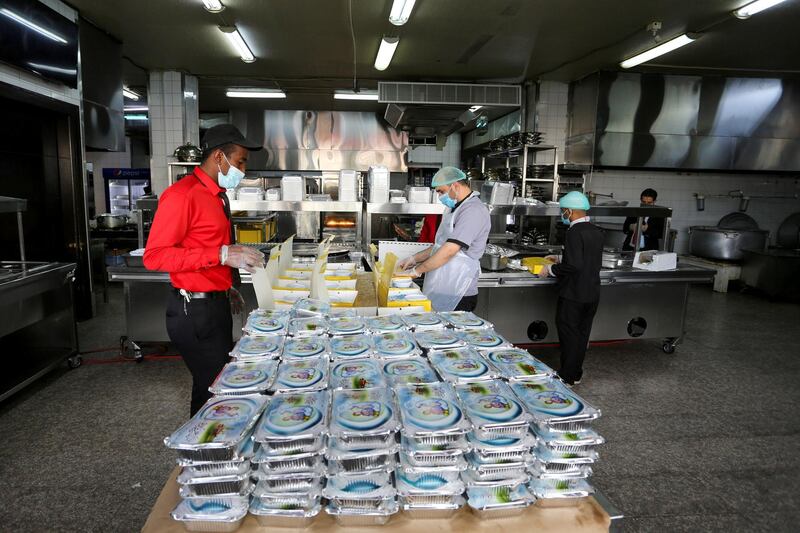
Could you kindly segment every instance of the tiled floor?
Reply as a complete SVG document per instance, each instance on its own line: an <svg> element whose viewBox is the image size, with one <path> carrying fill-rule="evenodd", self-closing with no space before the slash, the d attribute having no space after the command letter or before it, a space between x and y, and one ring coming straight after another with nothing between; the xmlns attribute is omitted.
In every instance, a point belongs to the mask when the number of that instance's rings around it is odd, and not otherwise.
<svg viewBox="0 0 800 533"><path fill-rule="evenodd" d="M800 490L800 352L795 341L800 331L800 307L739 293L717 294L704 287L692 290L685 342L674 355L663 355L658 342L642 341L590 349L584 381L576 390L604 412L596 427L608 439L593 478L596 486L625 513L625 531L794 531L800 518L797 495ZM190 379L180 359L149 360L143 363L100 363L116 356L114 352L87 356L87 363L76 371L58 370L0 406L3 441L0 454L0 524L7 531L135 531L141 527L173 465L174 457L161 442L186 417ZM123 329L121 291L115 289L97 318L79 326L82 350L115 346ZM549 349L538 355L555 365L558 352Z"/></svg>

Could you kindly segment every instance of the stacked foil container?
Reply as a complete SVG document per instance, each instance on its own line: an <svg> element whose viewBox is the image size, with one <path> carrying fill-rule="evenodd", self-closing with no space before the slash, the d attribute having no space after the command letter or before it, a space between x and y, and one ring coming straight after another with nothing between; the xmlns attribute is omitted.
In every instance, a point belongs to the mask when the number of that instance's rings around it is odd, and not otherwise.
<svg viewBox="0 0 800 533"><path fill-rule="evenodd" d="M179 464L182 468L178 477L181 500L172 513L174 519L182 521L187 529L197 531L233 531L237 529L248 512L250 494L253 488L251 477L251 459L253 452L252 430L259 418L268 398L257 394L211 398L198 413L165 440L165 445L177 451Z"/></svg>
<svg viewBox="0 0 800 533"><path fill-rule="evenodd" d="M603 439L589 427L601 413L576 395L557 378L554 371L525 351L516 348L495 331L492 324L470 312L416 313L378 317L332 316L328 304L303 299L290 311L253 311L228 363L209 389L215 396L190 420L164 441L178 453L181 501L172 514L190 530L235 531L249 511L262 526L307 527L324 510L344 526L380 526L400 510L413 518L449 518L466 505L482 519L520 514L528 505L572 505L593 491L587 480Z"/></svg>
<svg viewBox="0 0 800 533"><path fill-rule="evenodd" d="M256 429L254 437L258 450L253 461L257 468L255 475L257 482L250 506L250 511L263 526L284 526L303 527L309 524L320 511L321 491L326 470L324 459L326 448L329 395L328 390L275 393L271 399Z"/></svg>
<svg viewBox="0 0 800 533"><path fill-rule="evenodd" d="M332 399L329 448L326 455L328 462L328 476L323 494L328 501L326 512L334 516L341 526L373 525L384 525L398 510L395 487L390 475L396 465L397 433L400 428L394 397L390 389L382 387L355 389L338 389L333 391ZM368 373L371 365L363 365Z"/></svg>

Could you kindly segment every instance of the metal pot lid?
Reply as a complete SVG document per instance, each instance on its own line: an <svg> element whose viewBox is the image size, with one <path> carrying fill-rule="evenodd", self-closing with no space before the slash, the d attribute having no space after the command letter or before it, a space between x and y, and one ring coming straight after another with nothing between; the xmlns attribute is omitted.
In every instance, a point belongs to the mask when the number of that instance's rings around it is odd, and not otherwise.
<svg viewBox="0 0 800 533"><path fill-rule="evenodd" d="M800 248L800 212L796 212L788 216L780 225L776 237L776 242L780 247L793 249Z"/></svg>
<svg viewBox="0 0 800 533"><path fill-rule="evenodd" d="M732 212L722 217L717 224L718 227L726 229L743 230L755 230L759 229L758 224L754 219L745 213L737 212Z"/></svg>

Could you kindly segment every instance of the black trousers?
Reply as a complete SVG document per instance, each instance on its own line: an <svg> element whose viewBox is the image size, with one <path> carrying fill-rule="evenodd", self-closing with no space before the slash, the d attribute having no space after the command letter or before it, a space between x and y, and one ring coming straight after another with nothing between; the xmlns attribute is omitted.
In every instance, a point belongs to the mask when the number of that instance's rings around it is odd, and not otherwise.
<svg viewBox="0 0 800 533"><path fill-rule="evenodd" d="M559 297L556 310L556 325L558 333L561 353L559 374L563 380L570 384L582 378L582 368L590 336L592 324L599 302L578 302Z"/></svg>
<svg viewBox="0 0 800 533"><path fill-rule="evenodd" d="M181 355L193 378L190 413L193 416L211 396L208 389L225 364L229 361L229 353L233 347L231 310L228 298L202 299L194 299L187 302L180 295L171 290L167 301L166 321L167 330L171 341Z"/></svg>
<svg viewBox="0 0 800 533"><path fill-rule="evenodd" d="M460 300L455 309L455 311L474 311L477 305L478 295L474 295L470 296L465 296Z"/></svg>

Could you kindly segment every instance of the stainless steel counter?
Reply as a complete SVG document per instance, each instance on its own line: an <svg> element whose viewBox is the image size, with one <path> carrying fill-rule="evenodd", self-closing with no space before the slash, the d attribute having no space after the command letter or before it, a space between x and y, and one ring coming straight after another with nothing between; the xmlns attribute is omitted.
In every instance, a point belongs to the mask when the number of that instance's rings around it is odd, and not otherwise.
<svg viewBox="0 0 800 533"><path fill-rule="evenodd" d="M614 340L635 338L664 340L664 350L670 353L683 335L689 284L710 282L714 275L714 271L696 267L680 266L674 271L653 272L635 269L601 270L601 300L590 340ZM479 299L477 313L492 322L501 333L514 343L521 344L558 342L555 324L555 308L557 300L556 280L552 278L539 278L525 271L505 270L500 272L482 272L479 282ZM164 304L170 286L168 273L148 271L142 267L108 267L109 280L124 282L126 300L127 336L138 341L168 342L164 321ZM248 273L242 272L242 293L249 308L255 308L256 302ZM242 325L235 320L234 329L237 337ZM139 347L134 343L134 353Z"/></svg>
<svg viewBox="0 0 800 533"><path fill-rule="evenodd" d="M80 364L73 306L73 291L72 286L76 264L70 263L0 262L0 351L4 356L4 369L0 379L0 401L40 377L65 360L69 360L71 367Z"/></svg>
<svg viewBox="0 0 800 533"><path fill-rule="evenodd" d="M652 272L634 269L601 270L601 296L590 339L594 341L633 339L660 339L664 352L671 353L684 334L684 326L689 288L692 283L706 283L713 279L714 271L696 267L680 266L674 271ZM501 272L483 272L480 277L478 306L476 313L492 322L503 335L516 344L554 343L559 341L555 323L555 315L558 296L555 278L538 278L527 272L505 270Z"/></svg>

